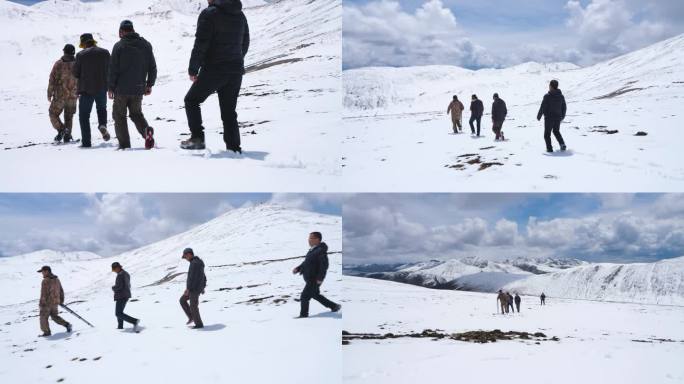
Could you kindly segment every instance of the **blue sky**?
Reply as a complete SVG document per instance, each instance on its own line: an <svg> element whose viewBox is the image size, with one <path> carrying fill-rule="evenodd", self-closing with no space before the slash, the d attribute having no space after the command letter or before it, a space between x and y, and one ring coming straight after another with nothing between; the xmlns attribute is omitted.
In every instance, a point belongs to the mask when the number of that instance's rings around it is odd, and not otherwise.
<svg viewBox="0 0 684 384"><path fill-rule="evenodd" d="M0 194L0 215L3 219L0 223L0 257L25 253L43 249L52 249L64 251L90 251L106 256L112 255L156 241L181 232L211 219L234 208L268 202L276 203L286 206L327 214L342 215L341 196L330 194L321 195L313 194L14 194Z"/></svg>
<svg viewBox="0 0 684 384"><path fill-rule="evenodd" d="M661 194L417 194L359 194L345 200L343 219L345 255L345 264L386 263L478 256L494 259L502 259L526 256L576 258L591 261L634 262L684 256L684 200L681 195Z"/></svg>
<svg viewBox="0 0 684 384"><path fill-rule="evenodd" d="M343 41L344 65L345 69L366 66L401 66L439 64L449 64L475 69L485 67L504 67L528 61L551 62L566 61L585 66L641 48L658 41L684 33L684 25L680 21L684 16L684 2L677 0L663 0L647 2L636 0L369 0L343 0L344 8Z"/></svg>

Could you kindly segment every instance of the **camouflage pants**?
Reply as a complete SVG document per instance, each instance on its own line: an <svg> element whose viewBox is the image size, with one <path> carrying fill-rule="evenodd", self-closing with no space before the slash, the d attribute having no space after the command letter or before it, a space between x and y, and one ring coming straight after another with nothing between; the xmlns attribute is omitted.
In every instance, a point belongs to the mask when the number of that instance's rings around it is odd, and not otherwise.
<svg viewBox="0 0 684 384"><path fill-rule="evenodd" d="M73 121L73 116L76 111L76 99L61 99L53 97L49 109L49 116L52 126L59 131L66 128L67 133L71 133ZM60 116L64 112L64 122L61 121Z"/></svg>
<svg viewBox="0 0 684 384"><path fill-rule="evenodd" d="M51 306L49 307L40 307L39 313L41 330L45 333L51 333L48 321L48 317L58 324L66 327L70 324L58 315L58 306Z"/></svg>
<svg viewBox="0 0 684 384"><path fill-rule="evenodd" d="M454 132L457 133L460 128L462 131L462 122L461 124L462 115L453 114L451 115L452 121L452 127Z"/></svg>
<svg viewBox="0 0 684 384"><path fill-rule="evenodd" d="M113 119L115 123L115 132L121 148L130 148L130 139L126 117L128 111L128 115L135 125L137 130L144 138L146 130L149 126L142 112L142 102L143 96L116 95L113 104Z"/></svg>

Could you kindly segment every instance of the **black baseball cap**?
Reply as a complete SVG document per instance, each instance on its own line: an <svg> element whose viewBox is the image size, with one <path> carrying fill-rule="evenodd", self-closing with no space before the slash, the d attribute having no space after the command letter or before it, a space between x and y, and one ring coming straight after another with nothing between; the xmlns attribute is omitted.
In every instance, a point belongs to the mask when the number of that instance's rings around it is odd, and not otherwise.
<svg viewBox="0 0 684 384"><path fill-rule="evenodd" d="M46 271L51 272L51 267L47 266L44 266L40 268L37 272L41 272Z"/></svg>
<svg viewBox="0 0 684 384"><path fill-rule="evenodd" d="M71 44L66 44L63 49L64 54L73 55L75 54L75 47Z"/></svg>
<svg viewBox="0 0 684 384"><path fill-rule="evenodd" d="M113 264L112 262L111 268L113 269L119 267L117 268L121 268L121 266L119 262L114 262Z"/></svg>
<svg viewBox="0 0 684 384"><path fill-rule="evenodd" d="M126 31L132 31L134 28L132 21L128 20L123 20L120 24L120 29Z"/></svg>
<svg viewBox="0 0 684 384"><path fill-rule="evenodd" d="M188 248L190 247L183 249L182 257L182 259L184 255L188 253L192 254L194 257L194 253L192 249L193 248Z"/></svg>

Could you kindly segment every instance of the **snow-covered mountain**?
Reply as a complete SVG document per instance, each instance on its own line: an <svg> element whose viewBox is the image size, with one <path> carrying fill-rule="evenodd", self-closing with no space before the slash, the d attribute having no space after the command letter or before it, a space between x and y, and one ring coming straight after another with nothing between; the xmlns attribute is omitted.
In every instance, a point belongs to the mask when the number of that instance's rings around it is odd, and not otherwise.
<svg viewBox="0 0 684 384"><path fill-rule="evenodd" d="M591 263L575 259L535 258L519 258L501 261L492 261L476 257L442 261L436 260L383 267L379 265L371 266L345 266L345 274L411 284L431 288L485 292L494 292L501 289L526 295L538 296L543 292L550 297L607 301L635 302L639 303L684 305L684 257L663 260L651 263L614 264L610 263Z"/></svg>
<svg viewBox="0 0 684 384"><path fill-rule="evenodd" d="M299 310L298 296L304 284L300 276L290 273L308 249L307 238L310 231L321 231L330 250L330 269L321 291L332 300L339 300L341 287L341 218L271 205L259 205L233 210L211 221L169 238L113 257L100 257L86 253L64 254L48 251L0 259L0 289L4 292L0 306L0 350L3 363L0 367L0 382L55 382L60 379L74 383L118 383L121 377L112 373L124 365L136 382L160 382L176 383L198 380L209 383L237 380L245 382L282 382L293 383L323 381L341 382L340 341L340 313L333 314L313 301L309 320L294 320ZM51 323L53 337L38 341L37 301L41 276L35 271L43 264L50 265L65 289L66 304L96 326L92 329L68 313L62 312L63 317L74 324L75 332L68 336L59 325ZM206 264L207 288L200 307L205 325L205 332L185 329L185 316L177 302L184 289L188 263L180 258L183 248L190 246ZM126 308L128 313L141 318L145 329L139 334L116 330L111 288L115 277L110 268L112 261L119 261L131 275L133 299ZM307 356L320 369L303 371L292 369L310 350L317 350L315 356ZM169 370L170 366L202 366L199 371L193 369ZM270 369L258 369L267 360Z"/></svg>
<svg viewBox="0 0 684 384"><path fill-rule="evenodd" d="M543 292L548 296L578 299L647 303L652 304L661 304L684 305L684 257L680 257L651 263L642 263L620 264L605 263L585 265L557 272L533 276L507 284L504 289L528 295L539 295Z"/></svg>
<svg viewBox="0 0 684 384"><path fill-rule="evenodd" d="M339 151L341 106L341 1L335 0L242 1L249 24L251 40L238 108L244 154L239 159L226 155L217 97L212 96L203 105L208 151L187 151L179 149L179 142L189 134L183 99L190 86L187 70L199 13L208 3L198 0L104 0L92 2L73 0L51 0L28 6L0 0L0 45L2 81L0 112L4 117L0 138L0 186L2 191L109 191L114 192L187 191L327 191L334 187L341 172ZM156 133L157 148L151 151L138 151L143 145L142 139L132 134L133 150L123 153L116 152L116 140L104 142L95 128L96 116L92 113L93 149L82 151L76 145L53 146L54 131L49 122L46 92L50 70L62 54L62 48L67 42L77 46L82 33L91 32L100 46L110 50L118 39L118 25L123 18L132 20L137 31L153 45L158 68L158 78L152 94L143 99L143 112ZM89 169L71 173L68 178L43 164L88 164ZM77 117L74 123L74 138L81 138ZM179 182L180 177L194 174L192 183ZM91 177L104 169L107 177ZM114 135L113 123L110 119L109 130ZM111 101L107 112L111 120Z"/></svg>
<svg viewBox="0 0 684 384"><path fill-rule="evenodd" d="M680 191L684 185L684 170L677 146L672 144L682 137L681 126L684 119L680 106L684 88L684 34L585 69L566 63L525 63L510 68L473 70L443 65L408 67L370 67L343 71L345 137L343 141L345 188L351 191L364 191L459 192L597 191ZM561 129L570 152L546 154L543 136L543 123L536 120L539 105L551 79L557 79L568 104L568 113ZM490 115L492 96L496 91L508 105L508 116L503 128L507 141L493 142ZM473 93L486 105L480 137L470 136L469 105ZM457 95L465 107L462 123L464 135L453 135L450 117L445 113L453 95Z"/></svg>

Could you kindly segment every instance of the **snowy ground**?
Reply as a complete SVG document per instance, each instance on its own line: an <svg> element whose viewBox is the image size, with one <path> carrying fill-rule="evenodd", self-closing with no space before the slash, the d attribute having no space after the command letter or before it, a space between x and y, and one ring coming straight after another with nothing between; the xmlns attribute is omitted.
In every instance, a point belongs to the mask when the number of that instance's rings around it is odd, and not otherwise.
<svg viewBox="0 0 684 384"><path fill-rule="evenodd" d="M679 113L684 87L683 35L607 62L580 69L566 63L551 65L528 63L501 70L488 69L473 71L447 66L395 68L364 68L344 71L345 98L343 152L344 182L343 189L352 191L439 191L512 192L549 191L584 192L680 191L684 186L684 169L678 146L684 114ZM549 80L557 78L568 103L568 115L560 128L570 151L546 155L543 137L543 122L535 119ZM507 104L509 113L503 128L507 141L495 143L490 115L493 92L498 92ZM468 126L470 94L477 94L486 106L482 120L482 137L472 137ZM454 136L446 110L453 94L457 94L465 107L463 119L464 133ZM639 132L645 132L648 136L635 136Z"/></svg>
<svg viewBox="0 0 684 384"><path fill-rule="evenodd" d="M440 329L449 332L497 329L546 333L547 337L557 336L560 341L499 341L495 343L479 344L458 341L402 338L389 340L353 340L343 347L344 383L395 383L444 382L455 379L466 382L547 383L667 383L684 382L684 366L680 363L684 352L684 307L613 303L547 298L547 306L539 307L537 297L524 296L521 313L507 316L496 314L496 297L490 294L435 290L392 282L345 276L343 292L345 300L344 330L359 333L401 333Z"/></svg>
<svg viewBox="0 0 684 384"><path fill-rule="evenodd" d="M207 134L207 150L187 152L179 149L179 142L189 134L182 100L191 84L186 75L198 12L206 6L206 1L152 0L104 0L100 2L48 1L29 7L0 0L0 42L2 83L0 111L3 121L0 127L0 191L123 191L127 192L150 191L326 191L334 189L341 173L339 152L341 40L341 2L337 0L292 0L269 4L259 0L246 1L245 13L250 24L251 44L246 60L248 71L244 78L238 109L244 155L237 158L228 155L224 148L217 96L213 96L202 106ZM152 94L143 100L143 112L156 133L156 149L145 152L142 138L134 135L135 129L129 121L133 149L125 152L116 151L116 139L104 143L96 127L95 110L91 116L94 149L82 150L75 144L56 146L51 142L56 133L49 123L46 94L49 72L65 43L77 44L80 33L92 32L101 46L110 50L117 39L118 23L125 18L132 19L139 33L153 44L158 66L158 80ZM114 135L110 100L108 110L110 134ZM74 138L81 138L78 120L74 124Z"/></svg>
<svg viewBox="0 0 684 384"><path fill-rule="evenodd" d="M39 292L40 276L35 272L36 266L50 259L54 252L40 252L23 258L21 266L14 264L15 277L3 276L0 287L6 293L0 308L0 383L54 383L62 379L66 383L184 383L191 382L214 383L238 382L263 383L341 382L342 367L340 345L341 313L333 314L313 301L309 320L294 319L299 310L298 296L303 285L302 277L292 275L291 271L302 259L276 260L302 255L307 251L306 236L315 227L323 232L331 251L341 251L341 227L339 217L313 214L266 206L233 211L213 221L171 238L115 257L87 260L77 255L60 255L64 262L51 264L62 282L69 306L96 326L91 328L69 314L61 314L76 327L70 336L61 327L51 322L53 336L46 340L36 338L39 332L36 301L25 302L23 291L31 291L34 299ZM184 289L187 262L180 259L181 244L191 245L206 264L208 285L199 307L206 327L200 331L188 329L178 300ZM140 334L117 330L111 291L115 276L108 267L116 259L131 273L134 299L125 309L129 315L141 317L144 328ZM322 290L330 299L339 301L341 288L341 254L330 254L330 272ZM23 292L14 298L12 291ZM4 272L11 266L7 264L2 267Z"/></svg>

